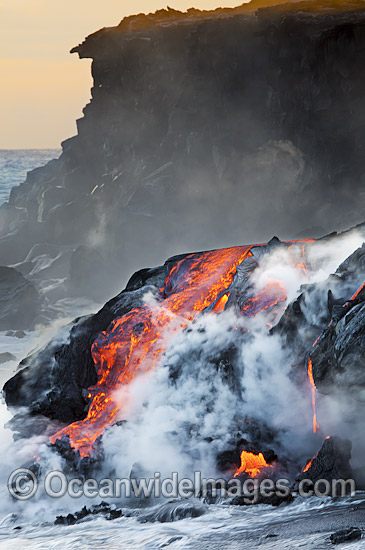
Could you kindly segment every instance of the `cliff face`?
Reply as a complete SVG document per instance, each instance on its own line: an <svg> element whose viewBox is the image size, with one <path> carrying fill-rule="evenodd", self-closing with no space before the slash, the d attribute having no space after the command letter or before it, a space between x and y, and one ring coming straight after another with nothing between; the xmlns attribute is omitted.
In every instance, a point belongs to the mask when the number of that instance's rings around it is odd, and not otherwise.
<svg viewBox="0 0 365 550"><path fill-rule="evenodd" d="M322 1L256 9L259 2L233 10L220 10L210 15L192 10L183 16L171 11L125 19L118 27L99 30L73 51L92 60L92 102L84 108L84 117L77 122L78 135L64 142L60 159L28 174L27 182L12 190L9 203L0 208L0 255L2 264L14 264L25 277L46 279L67 278L67 282L57 290L57 296L82 293L102 299L120 288L122 279L142 265L155 265L172 253L264 240L274 232L282 237L313 236L359 222L363 217L365 164L363 150L365 131L364 67L365 19L364 1L338 2ZM43 249L34 249L34 243L41 243Z"/></svg>

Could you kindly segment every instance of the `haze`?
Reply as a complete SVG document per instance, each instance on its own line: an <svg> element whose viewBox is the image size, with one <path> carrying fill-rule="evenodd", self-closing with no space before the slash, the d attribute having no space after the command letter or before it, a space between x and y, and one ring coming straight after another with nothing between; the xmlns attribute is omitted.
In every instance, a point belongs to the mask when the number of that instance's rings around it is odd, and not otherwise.
<svg viewBox="0 0 365 550"><path fill-rule="evenodd" d="M58 148L61 141L76 134L75 119L82 117L82 109L90 99L91 77L89 60L79 60L76 54L70 55L69 50L80 42L89 34L105 26L116 26L124 16L143 12L147 13L167 6L165 2L156 0L136 0L132 3L124 0L65 0L61 2L52 2L48 0L0 0L0 118L1 122L0 149ZM232 7L241 3L232 1L202 0L176 0L168 4L175 9L185 10L193 5L200 9L213 9L220 5L224 7Z"/></svg>

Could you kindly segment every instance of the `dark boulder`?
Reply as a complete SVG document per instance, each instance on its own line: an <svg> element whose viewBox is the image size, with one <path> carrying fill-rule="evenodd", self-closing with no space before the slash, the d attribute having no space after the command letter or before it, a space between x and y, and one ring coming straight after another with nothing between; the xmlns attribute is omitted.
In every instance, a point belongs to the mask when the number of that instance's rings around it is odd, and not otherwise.
<svg viewBox="0 0 365 550"><path fill-rule="evenodd" d="M123 511L103 501L99 505L94 505L89 508L85 506L79 511L78 511L73 514L70 513L66 516L57 516L54 524L67 526L74 525L81 522L87 518L98 516L104 517L107 520L113 520L119 518L123 516Z"/></svg>
<svg viewBox="0 0 365 550"><path fill-rule="evenodd" d="M332 544L339 544L353 541L360 540L362 536L362 532L360 528L356 527L353 527L348 529L337 531L330 536L330 540Z"/></svg>
<svg viewBox="0 0 365 550"><path fill-rule="evenodd" d="M353 472L350 463L352 445L350 441L341 439L335 436L326 438L320 450L310 463L310 467L304 471L298 476L297 481L306 480L310 480L314 484L320 480L330 482L338 480L349 480L353 479ZM333 488L331 485L331 495ZM322 486L318 488L322 491Z"/></svg>
<svg viewBox="0 0 365 550"><path fill-rule="evenodd" d="M247 506L259 504L264 504L269 505L275 507L283 505L287 505L291 503L294 499L293 495L288 491L287 494L279 494L279 492L272 491L273 494L261 492L257 490L249 494L242 496L236 496L229 500L226 504L237 506Z"/></svg>
<svg viewBox="0 0 365 550"><path fill-rule="evenodd" d="M334 306L331 321L316 343L311 351L310 356L312 362L314 379L317 389L322 393L334 393L338 392L351 394L351 399L363 402L365 397L365 296L364 292L355 299L341 306Z"/></svg>

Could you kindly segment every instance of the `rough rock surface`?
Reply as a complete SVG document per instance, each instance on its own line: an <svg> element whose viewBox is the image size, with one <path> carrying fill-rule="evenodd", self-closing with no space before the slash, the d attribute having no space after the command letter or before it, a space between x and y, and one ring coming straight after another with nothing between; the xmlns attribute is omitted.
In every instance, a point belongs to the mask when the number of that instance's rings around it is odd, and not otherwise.
<svg viewBox="0 0 365 550"><path fill-rule="evenodd" d="M353 479L353 473L350 464L352 443L335 436L326 438L319 452L312 460L310 467L298 477L298 481L305 479L311 480L314 484L320 480L325 480L329 482L336 480L348 480ZM324 490L320 486L318 490Z"/></svg>
<svg viewBox="0 0 365 550"><path fill-rule="evenodd" d="M344 392L350 392L353 397L357 397L361 401L365 401L365 293L347 307L343 307L340 319L332 319L330 325L322 334L311 352L310 356L312 361L314 378L317 388L323 393L329 393L337 387Z"/></svg>
<svg viewBox="0 0 365 550"><path fill-rule="evenodd" d="M356 527L353 527L348 529L337 531L330 536L330 541L334 544L339 544L352 541L360 540L362 536L362 532L360 528Z"/></svg>
<svg viewBox="0 0 365 550"><path fill-rule="evenodd" d="M352 397L364 402L365 398L365 289L359 286L360 292L351 300L342 299L339 304L333 304L333 298L331 298L331 318L329 324L322 333L311 351L310 356L312 362L314 379L317 389L323 393L333 393L337 389L344 393L349 393ZM363 278L362 285L365 281L365 244L350 256L335 272L343 283L354 277L356 273Z"/></svg>
<svg viewBox="0 0 365 550"><path fill-rule="evenodd" d="M0 207L0 256L3 264L15 264L23 275L42 280L71 279L56 292L53 284L43 290L53 300L68 294L84 294L105 300L117 292L121 281L142 264L156 265L177 250L207 249L245 241L266 240L268 232L287 236L295 223L298 233L314 236L359 222L363 212L364 156L362 146L365 136L363 73L365 50L365 5L361 0L320 0L260 8L283 3L279 0L254 0L250 5L207 13L191 10L185 15L172 10L161 10L155 15L125 18L118 26L97 31L73 50L83 58L92 58L92 99L77 122L78 135L65 141L61 158L29 173L26 182L12 190L9 203Z"/></svg>
<svg viewBox="0 0 365 550"><path fill-rule="evenodd" d="M66 516L57 516L55 521L55 525L73 525L77 523L81 523L86 518L90 518L90 516L103 516L107 520L113 520L123 516L122 510L114 507L105 502L101 502L100 504L94 505L89 508L84 507L79 511L78 511L73 514L70 513Z"/></svg>

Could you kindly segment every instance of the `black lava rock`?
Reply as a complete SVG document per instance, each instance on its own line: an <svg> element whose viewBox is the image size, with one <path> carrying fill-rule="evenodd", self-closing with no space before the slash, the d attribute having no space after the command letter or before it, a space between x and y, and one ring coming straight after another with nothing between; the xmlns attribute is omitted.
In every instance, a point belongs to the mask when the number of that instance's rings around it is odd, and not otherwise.
<svg viewBox="0 0 365 550"><path fill-rule="evenodd" d="M310 468L306 471L301 473L297 480L298 481L305 479L311 480L313 484L320 480L324 480L330 482L336 480L349 480L353 479L353 472L350 463L352 445L350 441L342 439L336 436L326 438L319 452L312 460Z"/></svg>
<svg viewBox="0 0 365 550"><path fill-rule="evenodd" d="M57 517L54 523L56 525L73 525L82 522L86 518L99 515L104 517L108 520L113 520L123 516L122 510L112 507L107 503L103 501L99 504L88 508L85 506L79 511L72 514L71 513L66 516L57 516Z"/></svg>
<svg viewBox="0 0 365 550"><path fill-rule="evenodd" d="M362 530L356 527L353 527L348 529L338 531L334 533L330 536L330 540L333 544L337 544L354 541L359 540L360 540L362 536Z"/></svg>

